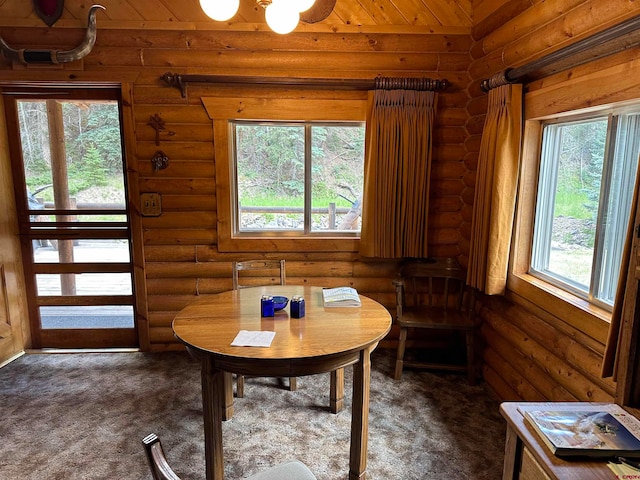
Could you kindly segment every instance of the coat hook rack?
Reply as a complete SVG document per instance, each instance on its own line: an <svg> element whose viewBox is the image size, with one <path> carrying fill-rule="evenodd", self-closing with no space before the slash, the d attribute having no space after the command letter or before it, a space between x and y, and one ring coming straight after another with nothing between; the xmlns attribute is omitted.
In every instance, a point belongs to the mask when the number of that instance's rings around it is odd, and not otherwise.
<svg viewBox="0 0 640 480"><path fill-rule="evenodd" d="M153 164L153 169L156 173L160 170L166 169L169 164L169 158L163 151L159 150L155 152L155 153L151 160L152 166Z"/></svg>

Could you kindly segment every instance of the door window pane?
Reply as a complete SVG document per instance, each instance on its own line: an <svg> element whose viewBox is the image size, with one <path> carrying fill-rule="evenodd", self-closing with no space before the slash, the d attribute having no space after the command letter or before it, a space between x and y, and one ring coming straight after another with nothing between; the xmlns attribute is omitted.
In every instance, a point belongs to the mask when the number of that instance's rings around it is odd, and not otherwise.
<svg viewBox="0 0 640 480"><path fill-rule="evenodd" d="M17 103L29 209L34 210L59 209L66 210L101 209L125 209L125 195L122 163L122 151L118 101L70 101L49 99L45 100L21 100ZM44 221L38 219L44 212L33 212L33 221ZM49 141L63 137L64 141ZM114 221L105 217L104 221Z"/></svg>
<svg viewBox="0 0 640 480"><path fill-rule="evenodd" d="M33 240L33 259L34 263L61 263L59 247L60 242L67 242L71 244L72 251L71 262L63 262L66 263L130 263L130 256L129 241L125 239L87 239L67 240L45 239Z"/></svg>
<svg viewBox="0 0 640 480"><path fill-rule="evenodd" d="M121 328L134 328L133 306L127 305L111 305L109 306L44 306L40 307L41 324L43 329L98 329Z"/></svg>
<svg viewBox="0 0 640 480"><path fill-rule="evenodd" d="M66 273L64 274L36 274L36 283L39 296L58 296L62 295L69 296L104 295L132 295L132 289L131 275L128 273L91 273L73 274Z"/></svg>

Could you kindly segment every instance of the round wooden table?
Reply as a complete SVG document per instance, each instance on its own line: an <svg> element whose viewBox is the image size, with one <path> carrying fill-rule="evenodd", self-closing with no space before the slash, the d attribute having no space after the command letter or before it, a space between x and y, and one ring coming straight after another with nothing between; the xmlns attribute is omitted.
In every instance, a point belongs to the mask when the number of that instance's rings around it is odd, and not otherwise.
<svg viewBox="0 0 640 480"><path fill-rule="evenodd" d="M232 401L230 374L235 373L251 376L295 377L328 372L332 372L332 398L343 377L338 372L348 365L353 365L353 396L349 479L366 479L366 467L370 374L370 354L391 328L391 317L387 309L373 300L361 295L362 307L323 307L321 287L297 286L267 286L236 290L205 296L189 305L176 315L173 324L174 335L201 361L206 467L206 479L223 480L224 470L222 443L222 420L229 412L229 405ZM288 306L271 317L261 318L260 299L263 294L291 296L303 295L306 305L306 316L300 319L290 318ZM240 330L276 332L270 347L235 347L230 345Z"/></svg>

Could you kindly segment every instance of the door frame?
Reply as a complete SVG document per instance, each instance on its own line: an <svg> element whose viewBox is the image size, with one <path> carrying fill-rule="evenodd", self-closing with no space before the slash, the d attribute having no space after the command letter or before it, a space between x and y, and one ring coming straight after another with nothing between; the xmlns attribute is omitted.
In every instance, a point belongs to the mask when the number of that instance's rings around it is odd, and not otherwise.
<svg viewBox="0 0 640 480"><path fill-rule="evenodd" d="M36 349L48 348L75 349L135 348L146 351L150 349L148 329L142 227L139 206L138 181L135 148L134 120L132 106L132 86L127 84L110 85L80 86L53 84L45 86L39 83L31 87L22 84L18 87L5 86L0 88L0 92L5 96L5 114L12 168L24 272L31 336L31 346ZM35 231L28 220L28 210L22 189L25 184L19 128L16 115L16 99L21 98L35 98L81 99L96 100L105 99L118 101L119 108L126 202L125 212L129 220L125 235L121 232L96 234L95 229L76 229L67 232L42 229ZM73 239L74 237L85 238L125 238L129 240L130 260L127 272L131 274L133 293L127 299L134 308L134 329L110 329L115 344L105 343L100 334L103 329L63 329L65 340L50 345L51 336L61 332L51 329L41 330L39 308L42 304L36 293L35 276L39 268L33 262L31 241L35 238L59 238ZM71 274L78 268L72 264L64 264ZM102 271L99 266L95 271Z"/></svg>

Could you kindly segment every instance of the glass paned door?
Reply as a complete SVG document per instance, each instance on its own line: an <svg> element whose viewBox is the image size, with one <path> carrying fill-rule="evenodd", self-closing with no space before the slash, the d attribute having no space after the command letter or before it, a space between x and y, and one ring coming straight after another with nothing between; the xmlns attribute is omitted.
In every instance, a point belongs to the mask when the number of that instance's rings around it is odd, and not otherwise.
<svg viewBox="0 0 640 480"><path fill-rule="evenodd" d="M134 287L128 210L118 91L97 89L57 91L45 90L15 92L6 103L10 129L15 188L29 302L33 342L35 348L100 348L137 346Z"/></svg>

